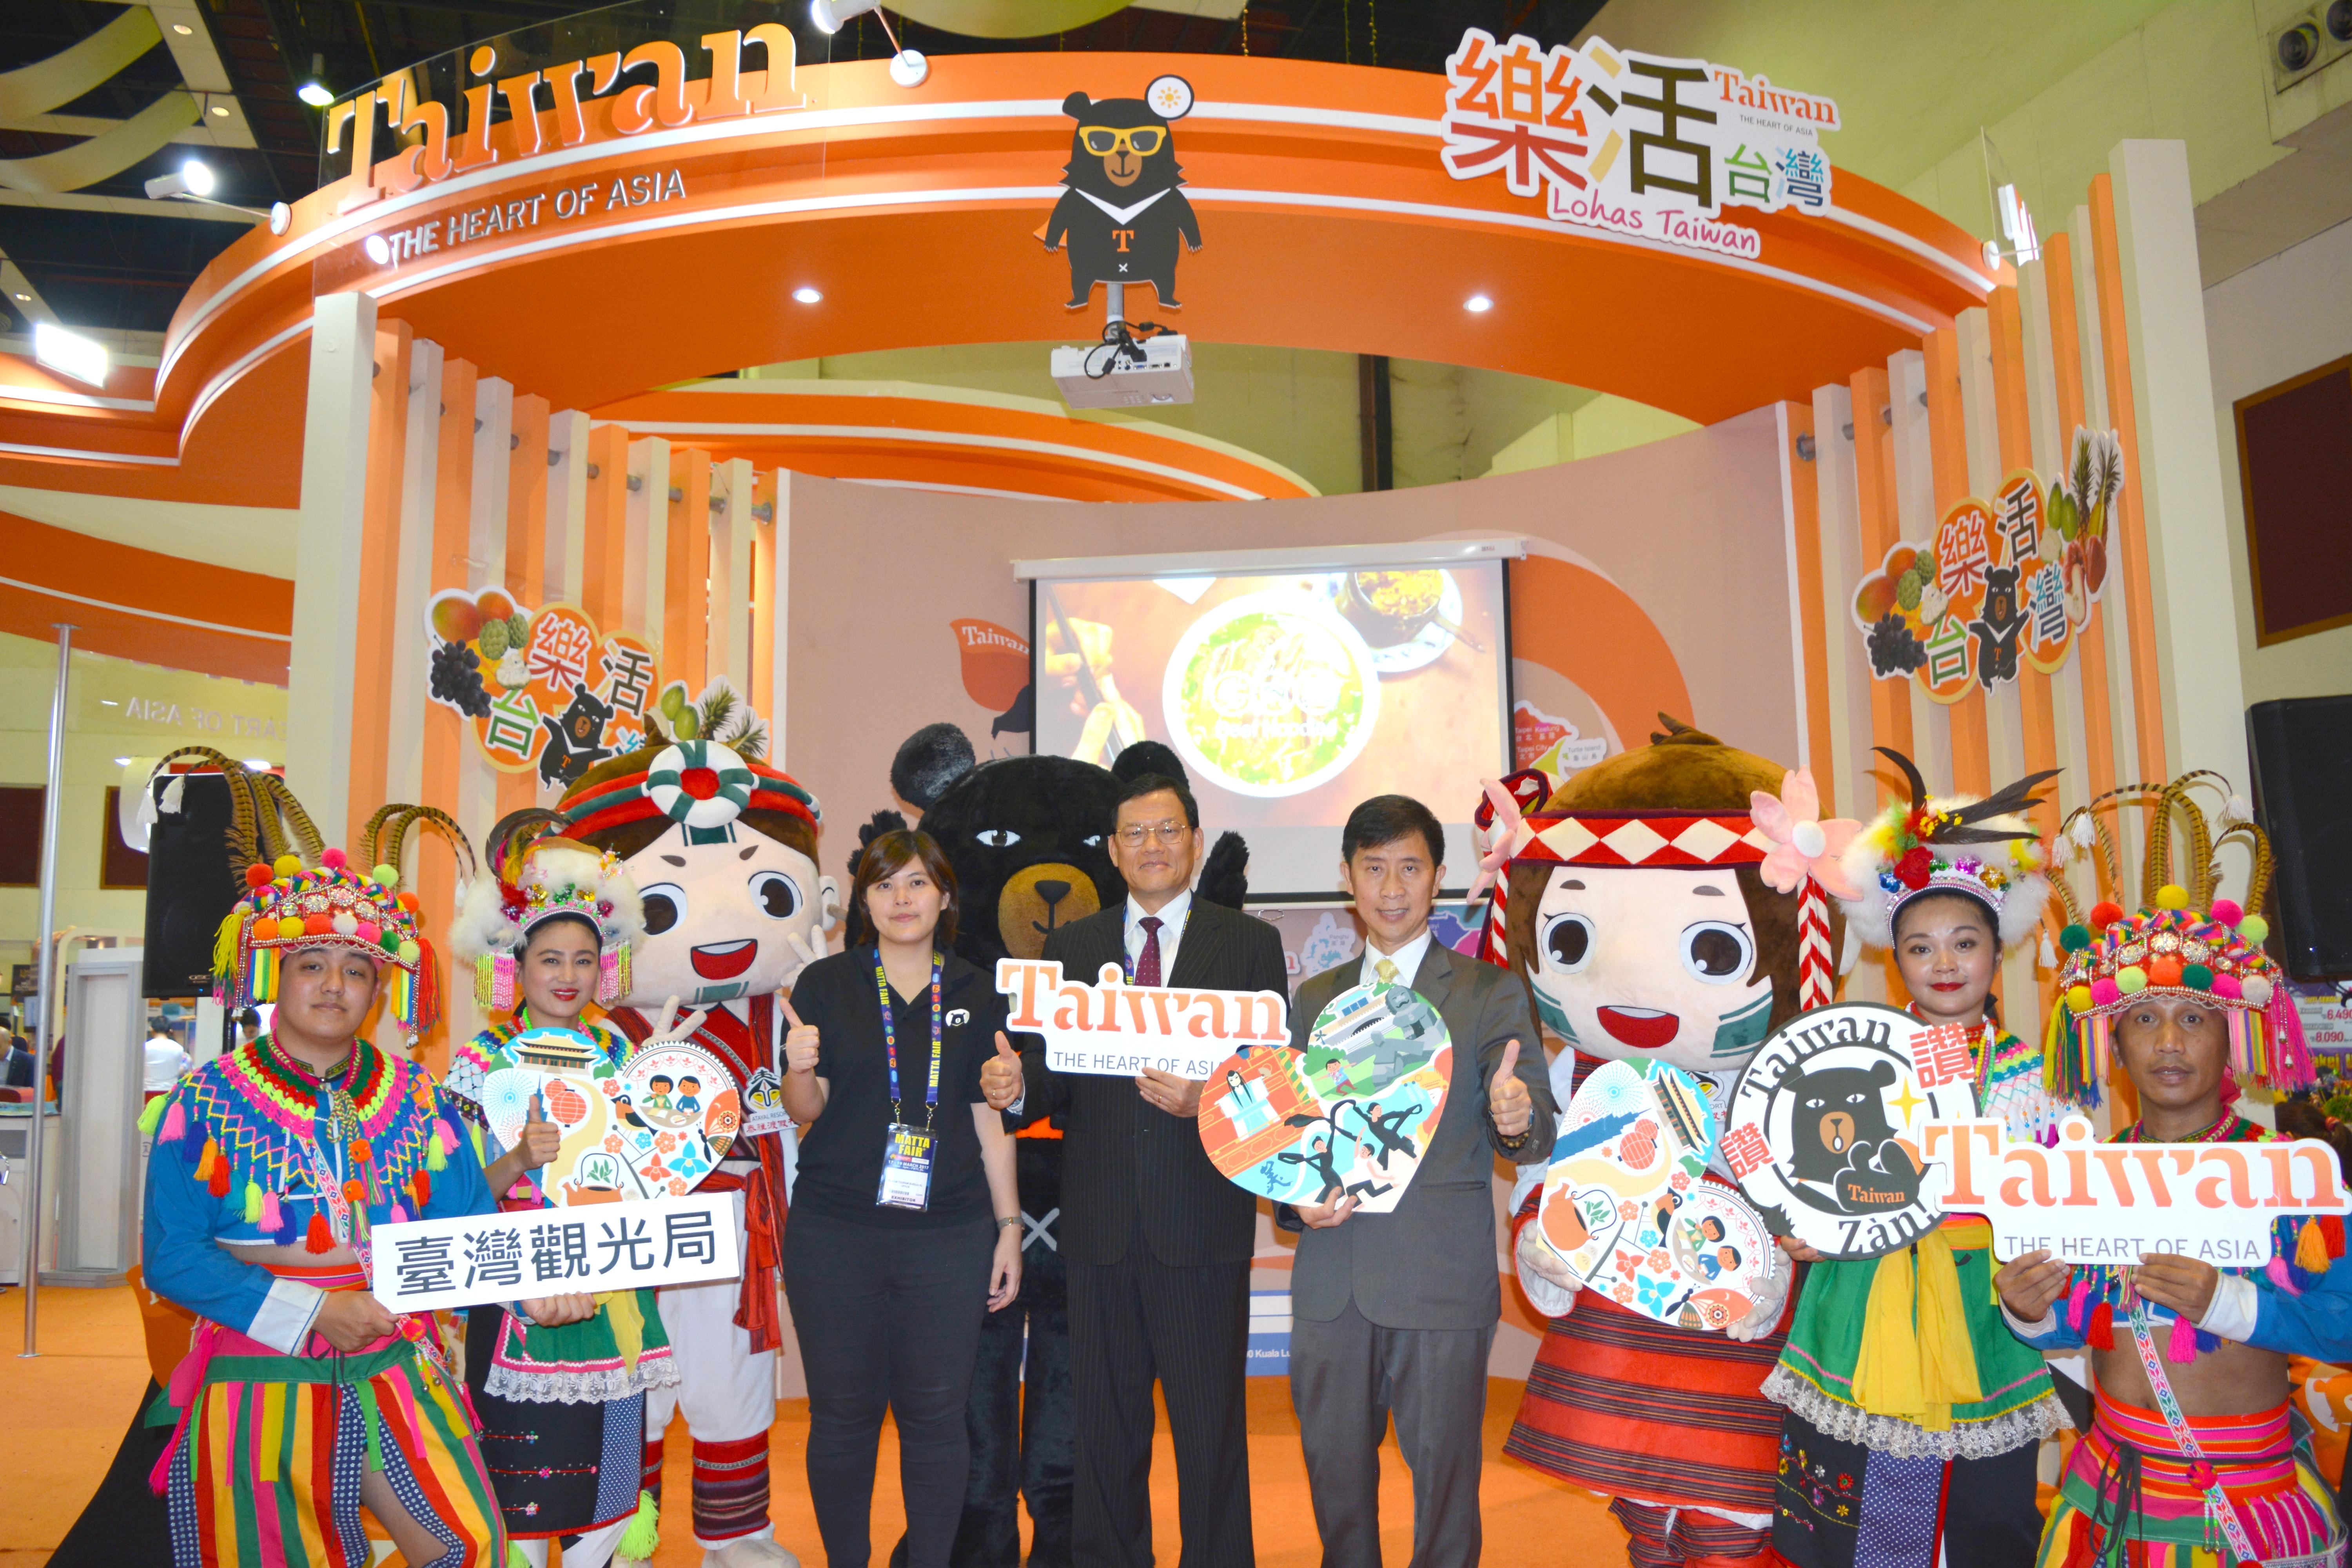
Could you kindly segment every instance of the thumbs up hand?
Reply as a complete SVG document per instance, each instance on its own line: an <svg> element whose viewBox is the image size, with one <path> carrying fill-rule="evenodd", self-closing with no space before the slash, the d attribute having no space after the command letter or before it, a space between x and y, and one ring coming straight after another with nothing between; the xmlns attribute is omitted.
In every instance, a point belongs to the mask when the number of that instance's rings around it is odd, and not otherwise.
<svg viewBox="0 0 2352 1568"><path fill-rule="evenodd" d="M546 1117L543 1094L534 1093L531 1098L518 1152L520 1156L520 1168L525 1171L537 1170L547 1164L559 1154L563 1134L562 1127Z"/></svg>
<svg viewBox="0 0 2352 1568"><path fill-rule="evenodd" d="M783 1044L784 1067L788 1074L814 1074L819 1059L820 1031L817 1026L801 1021L787 1000L782 1003L783 1014L789 1026Z"/></svg>
<svg viewBox="0 0 2352 1568"><path fill-rule="evenodd" d="M1516 1069L1521 1049L1520 1042L1515 1038L1509 1042L1489 1085L1489 1114L1498 1135L1509 1140L1524 1135L1532 1124L1533 1103L1526 1085L1517 1075Z"/></svg>
<svg viewBox="0 0 2352 1568"><path fill-rule="evenodd" d="M1024 1075L1020 1058L1013 1049L1004 1033L1000 1030L996 1036L996 1053L982 1066L980 1081L984 1098L992 1110L1003 1111L1024 1094Z"/></svg>

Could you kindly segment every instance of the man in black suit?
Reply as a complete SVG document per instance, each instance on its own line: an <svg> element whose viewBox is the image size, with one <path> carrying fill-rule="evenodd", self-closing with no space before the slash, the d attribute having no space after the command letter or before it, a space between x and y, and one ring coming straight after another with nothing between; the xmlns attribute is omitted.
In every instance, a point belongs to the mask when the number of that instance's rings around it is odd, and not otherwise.
<svg viewBox="0 0 2352 1568"><path fill-rule="evenodd" d="M1034 1037L1017 1058L1003 1047L982 1074L983 1093L1023 1122L1058 1114L1065 1132L1060 1239L1066 1269L1076 1431L1074 1557L1085 1568L1150 1568L1153 1562L1149 1481L1155 1423L1153 1383L1164 1389L1179 1473L1182 1568L1250 1568L1254 1563L1244 1403L1249 1273L1255 1238L1255 1199L1216 1172L1194 1126L1204 1085L1149 1068L1137 1078L1054 1073ZM1055 931L1042 951L1071 980L1090 984L1104 963L1119 963L1132 984L1286 993L1286 968L1278 933L1263 921L1192 898L1192 879L1204 846L1195 800L1181 780L1147 773L1124 789L1110 854L1129 886L1129 899Z"/></svg>

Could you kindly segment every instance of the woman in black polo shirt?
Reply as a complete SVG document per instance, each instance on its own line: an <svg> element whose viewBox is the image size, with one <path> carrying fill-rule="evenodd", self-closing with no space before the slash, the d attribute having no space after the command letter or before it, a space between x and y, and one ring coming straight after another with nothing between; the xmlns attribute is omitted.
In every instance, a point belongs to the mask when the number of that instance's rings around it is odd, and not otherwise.
<svg viewBox="0 0 2352 1568"><path fill-rule="evenodd" d="M784 1104L803 1131L782 1268L812 1402L806 1474L828 1560L835 1568L866 1568L879 1431L887 1407L898 1427L909 1568L945 1568L964 1500L969 1456L964 1413L984 1314L1008 1305L1019 1291L1022 1231L1012 1139L979 1089L980 1068L995 1048L1006 1007L991 977L954 954L955 877L935 842L919 830L885 833L862 853L850 900L853 946L801 972L786 1009Z"/></svg>

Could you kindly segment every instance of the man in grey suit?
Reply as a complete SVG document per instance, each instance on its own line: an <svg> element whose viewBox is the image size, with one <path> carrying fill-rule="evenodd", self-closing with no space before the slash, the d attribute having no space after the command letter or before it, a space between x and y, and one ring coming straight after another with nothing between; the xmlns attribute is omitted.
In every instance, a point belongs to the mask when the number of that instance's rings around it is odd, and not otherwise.
<svg viewBox="0 0 2352 1568"><path fill-rule="evenodd" d="M1302 1048L1318 1014L1343 990L1376 980L1405 980L1443 1018L1454 1049L1450 1094L1411 1186L1391 1213L1360 1214L1355 1194L1295 1211L1303 1229L1293 1269L1290 1376L1326 1568L1381 1568L1378 1448L1392 1415L1400 1448L1412 1475L1415 1512L1412 1568L1474 1568L1481 1551L1479 1493L1488 1354L1501 1307L1492 1183L1495 1153L1521 1165L1547 1160L1558 1115L1542 1050L1530 993L1514 972L1463 957L1433 941L1427 922L1443 874L1444 829L1423 804L1399 795L1362 802L1343 827L1341 876L1369 937L1362 956L1306 980L1292 1009L1292 1046Z"/></svg>

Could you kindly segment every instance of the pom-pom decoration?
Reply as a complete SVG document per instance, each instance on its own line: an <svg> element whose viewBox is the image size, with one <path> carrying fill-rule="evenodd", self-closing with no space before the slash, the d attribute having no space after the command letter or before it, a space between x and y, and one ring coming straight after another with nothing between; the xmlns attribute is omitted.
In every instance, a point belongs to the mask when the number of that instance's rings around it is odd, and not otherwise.
<svg viewBox="0 0 2352 1568"><path fill-rule="evenodd" d="M2062 930L2059 938L2059 945L2067 952L2075 952L2083 951L2090 945L2092 934L2088 928L2081 924L2070 923Z"/></svg>
<svg viewBox="0 0 2352 1568"><path fill-rule="evenodd" d="M2216 978L2212 970L2204 964L2189 964L2182 967L2179 983L2190 989L2200 991L2212 991Z"/></svg>
<svg viewBox="0 0 2352 1568"><path fill-rule="evenodd" d="M276 877L290 879L299 874L303 868L299 858L289 853L279 856L272 865Z"/></svg>
<svg viewBox="0 0 2352 1568"><path fill-rule="evenodd" d="M2068 1006L2076 1012L2088 1012L2095 1004L2093 988L2085 985L2075 985L2067 992L2065 999Z"/></svg>
<svg viewBox="0 0 2352 1568"><path fill-rule="evenodd" d="M2176 884L2166 884L2158 889L2155 899L2156 908L2169 910L2179 910L2186 907L2189 900L2187 889Z"/></svg>
<svg viewBox="0 0 2352 1568"><path fill-rule="evenodd" d="M346 856L340 847L329 847L322 852L320 858L320 865L329 869L341 869L346 864Z"/></svg>
<svg viewBox="0 0 2352 1568"><path fill-rule="evenodd" d="M373 868L370 875L372 880L386 889L396 889L400 881L400 873L397 868L389 864L380 864Z"/></svg>
<svg viewBox="0 0 2352 1568"><path fill-rule="evenodd" d="M2160 954L2149 958L2145 970L2147 984L2155 987L2167 989L2179 987L2183 977L2184 967L2179 958L2168 954Z"/></svg>
<svg viewBox="0 0 2352 1568"><path fill-rule="evenodd" d="M2103 931L2123 918L2123 910L2114 901L2103 900L2094 906L2089 914L2089 925L2093 931Z"/></svg>
<svg viewBox="0 0 2352 1568"><path fill-rule="evenodd" d="M2266 919L2259 915L2247 915L2242 919L2237 927L2238 934L2251 945L2258 947L2265 943L2271 931Z"/></svg>
<svg viewBox="0 0 2352 1568"><path fill-rule="evenodd" d="M272 871L268 866L257 863L246 868L245 879L248 888L258 889L268 886L272 879Z"/></svg>
<svg viewBox="0 0 2352 1568"><path fill-rule="evenodd" d="M2115 977L2115 982L2119 991L2125 994L2137 994L2145 989L2148 984L2147 973L2138 965L2131 965L2119 969Z"/></svg>
<svg viewBox="0 0 2352 1568"><path fill-rule="evenodd" d="M2264 1007L2269 1005L2274 993L2273 983L2265 977L2252 976L2241 981L2242 994L2244 1001L2256 1007Z"/></svg>
<svg viewBox="0 0 2352 1568"><path fill-rule="evenodd" d="M2213 901L2210 911L2213 921L2225 927L2235 928L2239 926L2244 916L2243 909L2234 900L2220 899Z"/></svg>
<svg viewBox="0 0 2352 1568"><path fill-rule="evenodd" d="M2227 1000L2242 999L2243 993L2240 981L2234 976L2225 973L2220 973L2213 976L2205 987L2215 996Z"/></svg>

